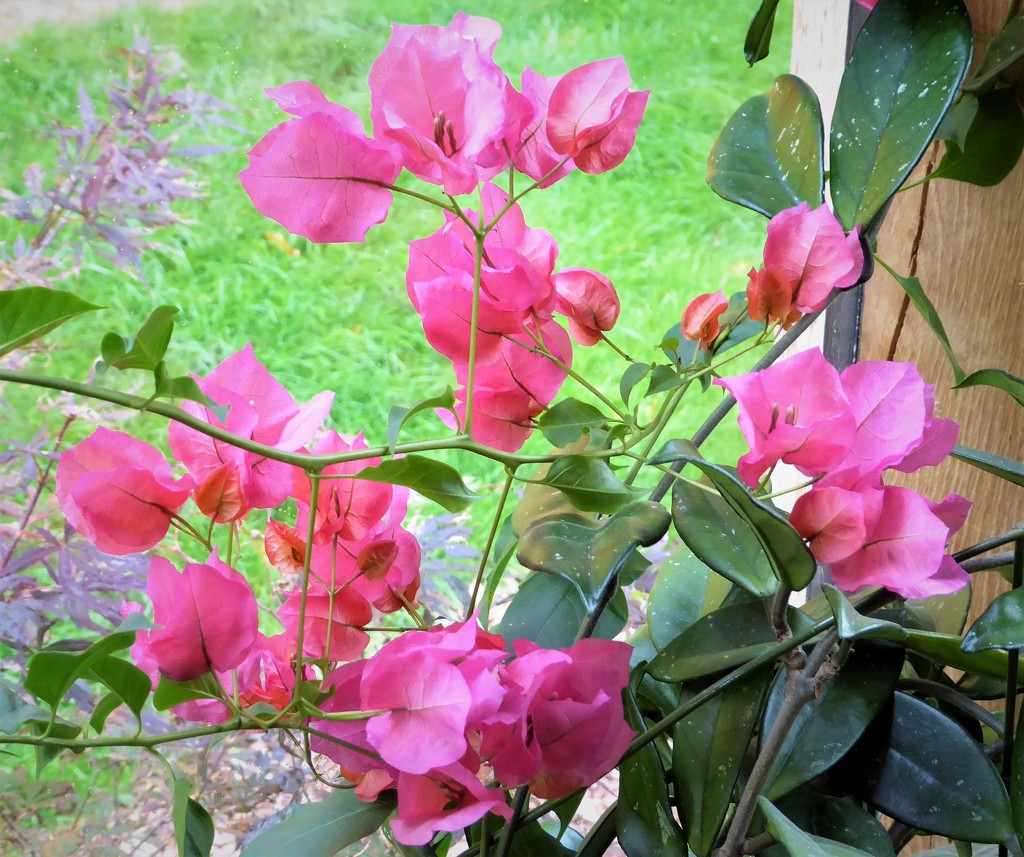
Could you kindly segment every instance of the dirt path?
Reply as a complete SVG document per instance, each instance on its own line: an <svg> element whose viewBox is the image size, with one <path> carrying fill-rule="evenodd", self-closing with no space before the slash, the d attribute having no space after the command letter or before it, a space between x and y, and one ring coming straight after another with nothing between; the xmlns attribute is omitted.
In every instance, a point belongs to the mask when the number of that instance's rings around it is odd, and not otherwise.
<svg viewBox="0 0 1024 857"><path fill-rule="evenodd" d="M141 2L137 0L0 0L0 43L9 43L38 23L44 22L59 26L70 26L91 21L118 11L123 8L139 8L152 5L165 10L180 10L194 0L156 0L152 2Z"/></svg>

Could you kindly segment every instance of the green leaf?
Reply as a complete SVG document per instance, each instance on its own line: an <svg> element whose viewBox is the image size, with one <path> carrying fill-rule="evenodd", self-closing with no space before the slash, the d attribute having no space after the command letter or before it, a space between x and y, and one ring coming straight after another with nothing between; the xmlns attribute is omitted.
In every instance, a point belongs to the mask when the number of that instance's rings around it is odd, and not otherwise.
<svg viewBox="0 0 1024 857"><path fill-rule="evenodd" d="M703 617L668 644L648 665L647 670L650 675L662 682L680 682L723 672L743 664L771 649L777 644L776 635L770 624L764 604L758 600L727 605ZM798 632L810 625L810 620L798 610L791 608L788 613L791 626Z"/></svg>
<svg viewBox="0 0 1024 857"><path fill-rule="evenodd" d="M67 292L36 286L0 292L0 357L41 337L75 316L102 308Z"/></svg>
<svg viewBox="0 0 1024 857"><path fill-rule="evenodd" d="M553 462L543 478L541 483L559 489L577 509L587 512L612 513L639 497L644 492L628 487L618 479L604 460L582 455L565 455Z"/></svg>
<svg viewBox="0 0 1024 857"><path fill-rule="evenodd" d="M425 497L437 503L450 512L462 511L477 499L477 495L469 490L456 470L450 466L419 455L408 455L400 459L385 460L379 465L365 468L351 478L401 485L408 487Z"/></svg>
<svg viewBox="0 0 1024 857"><path fill-rule="evenodd" d="M574 398L569 398L559 402L545 412L538 420L538 427L546 439L556 448L562 448L575 442L595 428L601 427L608 423L609 419L593 406Z"/></svg>
<svg viewBox="0 0 1024 857"><path fill-rule="evenodd" d="M957 444L952 452L952 456L977 468L997 476L1024 488L1024 463L1015 461L990 453Z"/></svg>
<svg viewBox="0 0 1024 857"><path fill-rule="evenodd" d="M1014 825L1017 836L1017 843L1024 848L1024 731L1019 722L1015 731L1010 788L1011 805Z"/></svg>
<svg viewBox="0 0 1024 857"><path fill-rule="evenodd" d="M630 396L632 391L653 368L653 364L632 363L625 371L622 376L620 381L619 388L620 395L624 403L628 406Z"/></svg>
<svg viewBox="0 0 1024 857"><path fill-rule="evenodd" d="M823 138L822 119L817 97L805 82L793 75L782 75L776 79L770 91L745 102L727 122L712 148L708 162L707 180L712 189L723 198L771 217L783 210L805 201L814 209L823 203L824 177L822 162Z"/></svg>
<svg viewBox="0 0 1024 857"><path fill-rule="evenodd" d="M619 845L628 857L647 857L654 854L681 854L685 845L685 839L671 812L665 773L657 747L652 742L622 761L619 766L620 776L619 794L616 810L616 829ZM636 701L636 679L624 693L625 717L629 726L639 734L647 727ZM642 676L642 670L635 678Z"/></svg>
<svg viewBox="0 0 1024 857"><path fill-rule="evenodd" d="M942 321L934 305L929 299L921 286L920 280L916 277L903 277L898 274L884 262L876 256L876 260L897 282L904 290L922 318L937 337L946 354L954 373L954 378L959 382L964 379L964 373L951 346Z"/></svg>
<svg viewBox="0 0 1024 857"><path fill-rule="evenodd" d="M983 750L959 725L925 702L898 692L890 712L884 712L849 756L850 770L844 770L844 781L855 788L863 799L889 816L927 832L973 842L1002 842L1013 834L1010 803L1001 779Z"/></svg>
<svg viewBox="0 0 1024 857"><path fill-rule="evenodd" d="M707 857L714 845L732 799L733 790L753 734L773 671L769 665L735 683L678 722L673 730L673 759L672 768L677 806L687 834L689 846L697 857ZM680 701L684 702L696 695L697 691L684 688Z"/></svg>
<svg viewBox="0 0 1024 857"><path fill-rule="evenodd" d="M517 558L525 568L567 578L578 589L589 612L596 607L601 592L610 578L618 574L638 547L652 545L662 538L669 526L670 516L663 507L650 501L639 501L629 505L598 525L574 520L559 519L542 521L528 528L521 538Z"/></svg>
<svg viewBox="0 0 1024 857"><path fill-rule="evenodd" d="M981 385L994 387L1008 393L1020 404L1024 407L1024 379L1014 375L1002 369L981 369L959 380L954 389Z"/></svg>
<svg viewBox="0 0 1024 857"><path fill-rule="evenodd" d="M123 703L127 705L141 725L141 711L151 692L151 680L147 674L130 662L113 656L108 655L92 663L90 673L118 696Z"/></svg>
<svg viewBox="0 0 1024 857"><path fill-rule="evenodd" d="M578 587L564 577L537 572L529 576L520 586L518 591L510 603L497 631L509 642L525 638L544 648L556 649L570 647L575 641L577 632L589 612ZM628 609L625 597L620 589L615 594L599 620L593 636L604 639L611 639L625 627Z"/></svg>
<svg viewBox="0 0 1024 857"><path fill-rule="evenodd" d="M775 836L785 847L791 857L872 857L872 855L851 846L807 834L791 821L765 797L761 795L758 799L758 805L765 818L767 830Z"/></svg>
<svg viewBox="0 0 1024 857"><path fill-rule="evenodd" d="M6 683L0 682L0 732L10 735L15 734L23 724L32 719L46 719L50 715L42 709L22 700Z"/></svg>
<svg viewBox="0 0 1024 857"><path fill-rule="evenodd" d="M859 802L848 796L840 798L827 796L813 808L810 831L815 835L861 849L874 857L896 857L886 829L873 813L866 811Z"/></svg>
<svg viewBox="0 0 1024 857"><path fill-rule="evenodd" d="M48 732L50 737L65 740L77 738L81 731L81 727L58 718L51 724L47 721L28 720L32 733L38 736ZM37 780L47 765L64 751L63 747L41 744L33 747L36 764L34 769Z"/></svg>
<svg viewBox="0 0 1024 857"><path fill-rule="evenodd" d="M163 711L183 703L199 699L223 699L224 692L219 683L209 672L194 679L182 682L174 681L162 675L153 696L153 706L159 711Z"/></svg>
<svg viewBox="0 0 1024 857"><path fill-rule="evenodd" d="M744 43L744 57L750 66L768 56L773 30L776 12L779 0L762 0L762 1L749 26Z"/></svg>
<svg viewBox="0 0 1024 857"><path fill-rule="evenodd" d="M362 802L352 790L333 790L324 800L316 803L297 805L286 819L257 836L242 853L242 857L281 857L286 854L295 857L334 857L342 848L362 840L378 829L395 809L395 802L381 800L371 803Z"/></svg>
<svg viewBox="0 0 1024 857"><path fill-rule="evenodd" d="M847 230L870 223L904 182L924 152L956 94L969 66L973 41L971 23L962 2L945 0L888 0L879 4L868 18L857 39L839 88L830 138L831 158L830 185L836 216Z"/></svg>
<svg viewBox="0 0 1024 857"><path fill-rule="evenodd" d="M114 652L129 648L135 642L135 631L115 632L100 640L81 653L41 651L31 658L24 685L26 690L53 707L57 706L76 680L92 667Z"/></svg>
<svg viewBox="0 0 1024 857"><path fill-rule="evenodd" d="M974 77L963 86L965 90L982 91L995 84L998 75L1024 56L1024 15L1019 15L1009 21L989 45L984 58Z"/></svg>
<svg viewBox="0 0 1024 857"><path fill-rule="evenodd" d="M992 186L998 184L1012 171L1024 149L1024 118L1014 89L1001 89L985 94L978 99L978 109L961 147L954 139L947 141L945 153L937 168L930 174L929 179L941 178L965 182L981 186Z"/></svg>
<svg viewBox="0 0 1024 857"><path fill-rule="evenodd" d="M686 545L682 544L675 548L661 565L648 600L647 623L653 644L659 651L701 617L721 605L730 585L722 578L712 574L712 570L697 558Z"/></svg>
<svg viewBox="0 0 1024 857"><path fill-rule="evenodd" d="M189 376L180 376L172 377L168 376L165 363L162 361L153 369L155 386L153 398L183 399L196 402L204 406L217 415L221 421L226 421L230 406L217 404L214 400L204 394L195 379Z"/></svg>
<svg viewBox="0 0 1024 857"><path fill-rule="evenodd" d="M997 648L1008 649L1024 649L1024 589L1015 589L997 596L974 623L963 640L962 649L966 652L978 652Z"/></svg>
<svg viewBox="0 0 1024 857"><path fill-rule="evenodd" d="M449 411L458 419L455 409L455 401L453 389L449 386L445 388L445 392L437 396L425 399L410 407L392 406L388 415L387 439L386 443L388 451L393 453L398 440L399 433L409 419L425 410L444 409Z"/></svg>
<svg viewBox="0 0 1024 857"><path fill-rule="evenodd" d="M849 751L894 692L904 662L901 648L876 645L856 648L836 677L822 685L819 695L801 710L783 743L763 792L771 800L777 799L828 770ZM766 706L762 734L767 735L783 703L786 677L784 673L776 679Z"/></svg>
<svg viewBox="0 0 1024 857"><path fill-rule="evenodd" d="M173 819L179 857L209 857L214 842L214 824L208 812L196 801L190 797L192 786L191 781L185 778L175 777L173 785Z"/></svg>
<svg viewBox="0 0 1024 857"><path fill-rule="evenodd" d="M759 597L770 595L777 589L777 582L766 554L753 531L742 518L711 486L676 479L672 487L672 515L676 532L699 559L716 572L746 591Z"/></svg>
<svg viewBox="0 0 1024 857"><path fill-rule="evenodd" d="M979 102L977 97L964 92L957 101L945 115L936 132L936 139L953 141L960 149L964 148L968 131L977 114Z"/></svg>
<svg viewBox="0 0 1024 857"><path fill-rule="evenodd" d="M113 692L107 692L96 705L89 719L89 726L98 734L102 733L106 721L111 713L122 705L123 701L119 695Z"/></svg>
<svg viewBox="0 0 1024 857"><path fill-rule="evenodd" d="M669 390L675 389L682 385L683 381L680 377L678 371L670 365L658 364L653 367L649 384L647 389L644 394L644 398Z"/></svg>
<svg viewBox="0 0 1024 857"><path fill-rule="evenodd" d="M816 563L803 541L784 514L777 509L754 498L745 484L729 470L694 456L683 455L678 458L695 466L703 472L717 488L722 499L751 531L762 549L774 575L795 591L802 589L812 581L816 568ZM691 543L690 548L709 565L718 570L711 559L723 553L727 556L736 554L720 544L715 554L703 554ZM734 579L739 586L749 586L753 583L748 575L746 584ZM722 532L721 541L735 536ZM681 516L675 514L675 491L673 505L677 525ZM683 512L683 526L687 526ZM714 534L704 533L710 538ZM724 567L728 564L718 561Z"/></svg>
<svg viewBox="0 0 1024 857"><path fill-rule="evenodd" d="M104 336L101 345L101 355L106 368L115 368L121 370L140 369L152 372L163 360L172 335L174 324L174 316L180 311L176 306L163 305L154 309L135 335L130 337L124 337L112 332Z"/></svg>

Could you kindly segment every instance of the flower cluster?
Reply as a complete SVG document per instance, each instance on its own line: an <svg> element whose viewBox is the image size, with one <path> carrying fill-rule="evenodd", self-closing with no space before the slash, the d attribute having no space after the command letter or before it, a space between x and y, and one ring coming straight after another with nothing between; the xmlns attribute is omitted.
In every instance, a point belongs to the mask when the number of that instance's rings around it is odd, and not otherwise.
<svg viewBox="0 0 1024 857"><path fill-rule="evenodd" d="M410 243L407 288L430 344L452 362L459 388L457 413L477 441L509 452L519 449L565 379L573 358L569 338L552 315L566 316L572 338L584 346L596 343L618 318L618 300L610 280L596 272L575 267L555 273L558 245L546 231L527 227L512 192L515 170L534 180L529 189L549 186L575 169L598 174L620 165L633 146L649 93L630 91L631 80L621 57L596 61L552 79L525 69L520 92L492 58L501 28L493 21L458 13L448 27L398 25L369 73L373 137L366 136L361 119L307 82L294 82L269 90L267 94L292 118L271 130L249 153L250 165L239 176L257 209L295 233L319 242L362 241L370 227L385 220L401 169L442 188L450 202L436 203L445 210L445 224L432 236ZM454 197L479 191L482 211L462 208ZM510 176L507 191L491 181L501 173ZM465 411L473 396L472 420Z"/></svg>
<svg viewBox="0 0 1024 857"><path fill-rule="evenodd" d="M829 565L835 585L849 592L867 585L880 585L909 598L953 592L963 586L969 577L945 551L948 538L962 527L971 503L955 493L935 504L909 489L883 484L882 475L887 469L907 473L941 462L953 449L959 427L954 421L934 417L934 388L923 380L913 363L869 362L857 363L840 373L815 349L798 354L762 371L715 381L735 396L739 406L739 424L751 451L738 460L739 475L753 487L774 464L783 461L816 480L811 489L797 500L790 519L818 560Z"/></svg>
<svg viewBox="0 0 1024 857"><path fill-rule="evenodd" d="M314 739L313 748L336 761L364 800L373 800L384 789L398 788L398 812L391 827L403 844L426 844L437 830L453 831L472 824L488 812L510 817L502 787L530 786L532 793L545 799L564 796L599 779L617 763L633 735L624 720L621 693L628 680L631 647L623 643L586 639L565 650L544 650L526 641L516 641L511 661L503 638L483 631L474 620L440 629L406 632L368 659L345 664L328 675L325 683L335 693L322 707L328 712L380 712L366 720L316 721L313 725L328 737Z"/></svg>
<svg viewBox="0 0 1024 857"><path fill-rule="evenodd" d="M747 289L747 310L750 318L787 329L804 315L821 310L832 290L849 288L860 280L865 260L857 229L847 235L826 205L812 210L805 202L774 215L768 225L761 269L751 268ZM683 335L706 349L710 347L721 331L718 318L728 309L728 301L721 291L697 296L686 308L682 322Z"/></svg>

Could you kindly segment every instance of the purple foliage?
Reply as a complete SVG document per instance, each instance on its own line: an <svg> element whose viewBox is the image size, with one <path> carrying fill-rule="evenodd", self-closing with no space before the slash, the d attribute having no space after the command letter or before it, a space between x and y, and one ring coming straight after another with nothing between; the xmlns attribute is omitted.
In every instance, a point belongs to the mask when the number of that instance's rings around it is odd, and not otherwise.
<svg viewBox="0 0 1024 857"><path fill-rule="evenodd" d="M35 228L30 239L21 234L7 251L0 251L0 288L24 285L47 285L72 273L80 262L82 245L91 244L101 256L122 267L129 265L139 272L140 252L155 245L147 237L152 230L182 222L171 206L175 201L200 199L201 187L192 171L181 164L183 158L226 151L224 146L195 146L176 150L177 130L191 122L205 132L213 125L235 127L221 115L232 108L212 97L189 88L169 89L172 78L170 55L155 52L148 40L137 35L131 48L122 51L127 63L124 80L113 80L105 87L106 107L99 110L82 85L78 84L79 124L55 122L52 132L58 147L55 167L48 177L36 163L25 170L22 194L0 188L0 214Z"/></svg>

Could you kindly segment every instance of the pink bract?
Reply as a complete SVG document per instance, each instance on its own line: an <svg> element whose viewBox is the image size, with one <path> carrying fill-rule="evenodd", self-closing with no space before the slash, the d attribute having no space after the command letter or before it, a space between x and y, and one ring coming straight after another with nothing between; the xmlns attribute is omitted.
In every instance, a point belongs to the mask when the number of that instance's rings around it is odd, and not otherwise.
<svg viewBox="0 0 1024 857"><path fill-rule="evenodd" d="M739 407L739 425L751 451L740 459L738 466L740 476L753 487L765 471L779 461L790 463L809 475L823 472L843 460L854 438L856 425L837 372L816 348L778 362L762 371L741 376L717 379L714 383L726 388L736 397Z"/></svg>
<svg viewBox="0 0 1024 857"><path fill-rule="evenodd" d="M566 268L555 274L553 280L558 298L556 311L566 316L569 323L569 332L574 341L585 346L594 345L601 341L603 332L611 330L617 321L620 311L620 302L614 286L608 278L596 271L583 268Z"/></svg>
<svg viewBox="0 0 1024 857"><path fill-rule="evenodd" d="M267 92L285 110L299 116L272 129L249 153L250 165L238 175L255 208L292 232L319 243L361 242L369 228L385 220L392 201L392 192L385 187L394 183L401 169L394 148L366 137L361 120L345 108L327 101L315 86L299 81Z"/></svg>
<svg viewBox="0 0 1024 857"><path fill-rule="evenodd" d="M425 181L441 185L451 195L468 194L480 183L505 169L534 108L512 85L493 59L493 50L501 29L494 21L465 15L458 12L448 27L394 25L391 39L370 70L371 116L375 136L396 145L404 167Z"/></svg>
<svg viewBox="0 0 1024 857"><path fill-rule="evenodd" d="M85 440L61 454L56 475L58 501L69 523L88 540L107 553L120 555L147 550L160 542L167 535L172 514L185 503L194 485L192 478L175 479L163 454L154 447L125 434L99 427Z"/></svg>
<svg viewBox="0 0 1024 857"><path fill-rule="evenodd" d="M682 321L682 331L685 338L699 343L699 347L707 350L720 333L719 317L728 309L728 301L723 292L718 292L699 295L690 302L683 314Z"/></svg>
<svg viewBox="0 0 1024 857"><path fill-rule="evenodd" d="M330 662L352 661L361 655L369 643L369 636L363 628L372 621L372 608L363 596L349 588L340 588L332 595L324 586L310 585L306 599L302 648L303 654L314 659L325 658ZM285 627L288 640L293 646L297 645L302 590L295 589L276 614Z"/></svg>
<svg viewBox="0 0 1024 857"><path fill-rule="evenodd" d="M650 91L630 92L632 81L622 57L614 57L589 63L565 74L557 83L550 95L546 131L552 147L558 153L570 156L581 171L597 175L618 166L633 148L639 123L642 119Z"/></svg>
<svg viewBox="0 0 1024 857"><path fill-rule="evenodd" d="M553 148L547 132L548 111L551 94L561 77L544 77L528 67L522 72L522 94L534 108L533 118L523 133L523 139L514 161L516 169L539 182L539 187L547 188L576 169L574 162Z"/></svg>
<svg viewBox="0 0 1024 857"><path fill-rule="evenodd" d="M155 556L151 558L147 591L154 608L154 622L161 627L149 632L146 647L161 673L176 681L185 681L199 676L211 669L222 672L237 668L249 654L257 640L257 605L252 589L240 574L220 561L214 552L206 563L188 563L180 574L168 560Z"/></svg>

